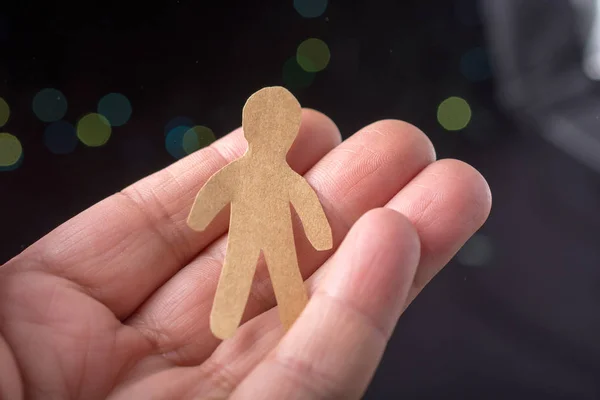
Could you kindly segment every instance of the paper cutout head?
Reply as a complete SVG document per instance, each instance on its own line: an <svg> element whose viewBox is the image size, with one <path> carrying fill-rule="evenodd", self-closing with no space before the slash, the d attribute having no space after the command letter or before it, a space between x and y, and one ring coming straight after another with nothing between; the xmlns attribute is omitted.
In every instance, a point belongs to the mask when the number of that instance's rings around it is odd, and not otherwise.
<svg viewBox="0 0 600 400"><path fill-rule="evenodd" d="M252 95L248 100L243 110L242 123L245 137L250 148L259 148L271 151L287 153L298 133L301 121L301 106L294 96L286 89L279 87L268 87L260 90ZM273 134L279 135L273 138Z"/></svg>

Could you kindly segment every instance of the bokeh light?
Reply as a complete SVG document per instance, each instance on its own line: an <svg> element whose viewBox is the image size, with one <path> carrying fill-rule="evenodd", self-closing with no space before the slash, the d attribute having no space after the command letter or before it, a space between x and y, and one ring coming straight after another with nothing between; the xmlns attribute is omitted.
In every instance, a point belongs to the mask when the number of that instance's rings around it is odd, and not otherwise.
<svg viewBox="0 0 600 400"><path fill-rule="evenodd" d="M23 155L23 149L21 143L17 137L8 133L0 133L0 170L6 171L7 170L11 170L17 167Z"/></svg>
<svg viewBox="0 0 600 400"><path fill-rule="evenodd" d="M306 18L313 18L321 16L325 11L328 4L328 0L294 0L294 7L298 13L302 16Z"/></svg>
<svg viewBox="0 0 600 400"><path fill-rule="evenodd" d="M443 128L449 131L457 131L465 128L470 122L472 114L469 104L463 99L459 97L450 97L445 100L438 106L437 115L438 121Z"/></svg>
<svg viewBox="0 0 600 400"><path fill-rule="evenodd" d="M186 154L190 154L196 151L209 145L215 141L215 136L213 132L210 128L203 126L199 125L187 130L184 134L182 140L182 147Z"/></svg>
<svg viewBox="0 0 600 400"><path fill-rule="evenodd" d="M457 259L462 265L473 267L482 267L488 265L492 261L493 255L493 245L491 241L488 237L478 233L473 236L460 250L457 255Z"/></svg>
<svg viewBox="0 0 600 400"><path fill-rule="evenodd" d="M297 62L296 57L291 57L285 62L283 69L283 78L284 84L288 89L292 90L305 88L309 86L313 82L315 74L314 73L305 71Z"/></svg>
<svg viewBox="0 0 600 400"><path fill-rule="evenodd" d="M302 69L308 72L319 72L326 68L330 60L330 52L329 48L325 42L316 38L311 38L304 41L298 46L297 51L296 60Z"/></svg>
<svg viewBox="0 0 600 400"><path fill-rule="evenodd" d="M491 77L491 71L487 55L484 49L478 47L468 51L461 57L460 66L461 73L471 82L481 82Z"/></svg>
<svg viewBox="0 0 600 400"><path fill-rule="evenodd" d="M166 149L170 155L177 159L183 158L187 154L183 146L183 139L185 135L191 128L187 126L177 126L169 131L165 139L165 145Z"/></svg>
<svg viewBox="0 0 600 400"><path fill-rule="evenodd" d="M4 126L8 122L10 115L10 108L6 101L2 98L0 96L0 127Z"/></svg>
<svg viewBox="0 0 600 400"><path fill-rule="evenodd" d="M54 122L47 126L44 132L44 142L46 146L52 153L60 155L72 153L75 149L78 141L75 127L69 122L61 120Z"/></svg>
<svg viewBox="0 0 600 400"><path fill-rule="evenodd" d="M109 93L99 101L97 111L107 119L112 127L116 127L121 126L128 122L132 113L132 107L130 102L127 97L119 93Z"/></svg>
<svg viewBox="0 0 600 400"><path fill-rule="evenodd" d="M188 117L183 116L179 116L170 120L165 126L165 135L166 135L174 129L181 126L186 127L189 129L191 128L195 125L193 121L193 120Z"/></svg>
<svg viewBox="0 0 600 400"><path fill-rule="evenodd" d="M34 98L32 106L34 112L41 121L46 122L52 122L57 121L63 118L67 111L68 104L66 98L63 93L56 89L52 88L46 88L37 93Z"/></svg>
<svg viewBox="0 0 600 400"><path fill-rule="evenodd" d="M77 125L76 133L80 141L87 146L92 147L98 147L107 143L111 135L112 128L108 120L102 115L95 113L90 113L80 119Z"/></svg>

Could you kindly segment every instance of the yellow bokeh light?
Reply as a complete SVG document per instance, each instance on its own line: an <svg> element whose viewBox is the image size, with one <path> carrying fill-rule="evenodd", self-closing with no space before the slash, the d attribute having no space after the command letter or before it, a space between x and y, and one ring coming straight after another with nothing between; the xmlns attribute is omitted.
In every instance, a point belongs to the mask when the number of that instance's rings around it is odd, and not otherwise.
<svg viewBox="0 0 600 400"><path fill-rule="evenodd" d="M90 147L98 147L107 143L111 135L111 126L107 118L102 115L95 113L90 113L80 119L77 125L77 136L82 143Z"/></svg>
<svg viewBox="0 0 600 400"><path fill-rule="evenodd" d="M182 146L184 150L188 155L196 151L209 145L215 141L215 136L213 132L210 128L203 126L194 126L194 127L186 131L183 136L182 142Z"/></svg>
<svg viewBox="0 0 600 400"><path fill-rule="evenodd" d="M437 115L437 120L443 128L449 131L456 131L464 129L470 122L472 115L471 109L467 101L459 97L449 97L438 106Z"/></svg>
<svg viewBox="0 0 600 400"><path fill-rule="evenodd" d="M326 68L329 63L331 57L329 48L326 43L319 39L311 38L304 41L298 46L296 58L299 65L307 72L319 72Z"/></svg>
<svg viewBox="0 0 600 400"><path fill-rule="evenodd" d="M0 167L10 167L16 164L20 159L22 155L23 151L22 146L18 138L8 133L0 133Z"/></svg>
<svg viewBox="0 0 600 400"><path fill-rule="evenodd" d="M4 126L8 122L10 115L10 109L7 103L4 99L0 97L0 127Z"/></svg>

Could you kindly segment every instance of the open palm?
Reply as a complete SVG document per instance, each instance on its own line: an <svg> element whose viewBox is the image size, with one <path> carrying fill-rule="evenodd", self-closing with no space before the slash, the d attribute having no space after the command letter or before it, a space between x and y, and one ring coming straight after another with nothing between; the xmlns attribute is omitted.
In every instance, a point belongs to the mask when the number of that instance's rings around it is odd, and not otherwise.
<svg viewBox="0 0 600 400"><path fill-rule="evenodd" d="M264 262L260 260L243 321L234 338L220 342L210 332L208 319L224 255L229 210L223 210L203 233L188 229L185 221L197 191L212 174L244 153L246 145L240 130L110 197L64 224L0 268L0 398L146 399L213 398L283 399L288 398L359 398L368 385L399 316L417 294L488 217L491 199L487 183L472 167L455 160L436 161L432 143L418 129L399 121L381 121L364 128L340 145L340 133L327 116L305 109L300 134L288 156L290 165L306 177L323 204L334 234L334 250L325 253L313 250L295 220L295 231L300 266L312 299L292 328L284 336Z"/></svg>

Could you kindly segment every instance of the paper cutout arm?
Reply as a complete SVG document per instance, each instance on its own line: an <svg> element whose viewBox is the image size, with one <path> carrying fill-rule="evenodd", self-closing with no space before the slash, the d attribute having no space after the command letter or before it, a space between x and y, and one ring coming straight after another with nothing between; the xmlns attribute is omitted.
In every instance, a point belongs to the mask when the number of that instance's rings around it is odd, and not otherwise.
<svg viewBox="0 0 600 400"><path fill-rule="evenodd" d="M187 221L188 226L197 231L203 231L224 207L231 202L233 189L231 186L236 183L233 179L236 162L232 162L213 175L205 184L198 193L196 197Z"/></svg>
<svg viewBox="0 0 600 400"><path fill-rule="evenodd" d="M297 213L301 221L307 237L315 249L320 251L325 250L330 250L333 246L333 242L331 228L328 221L321 204L315 192L305 179L294 172L295 176L295 183L290 191L290 201Z"/></svg>

